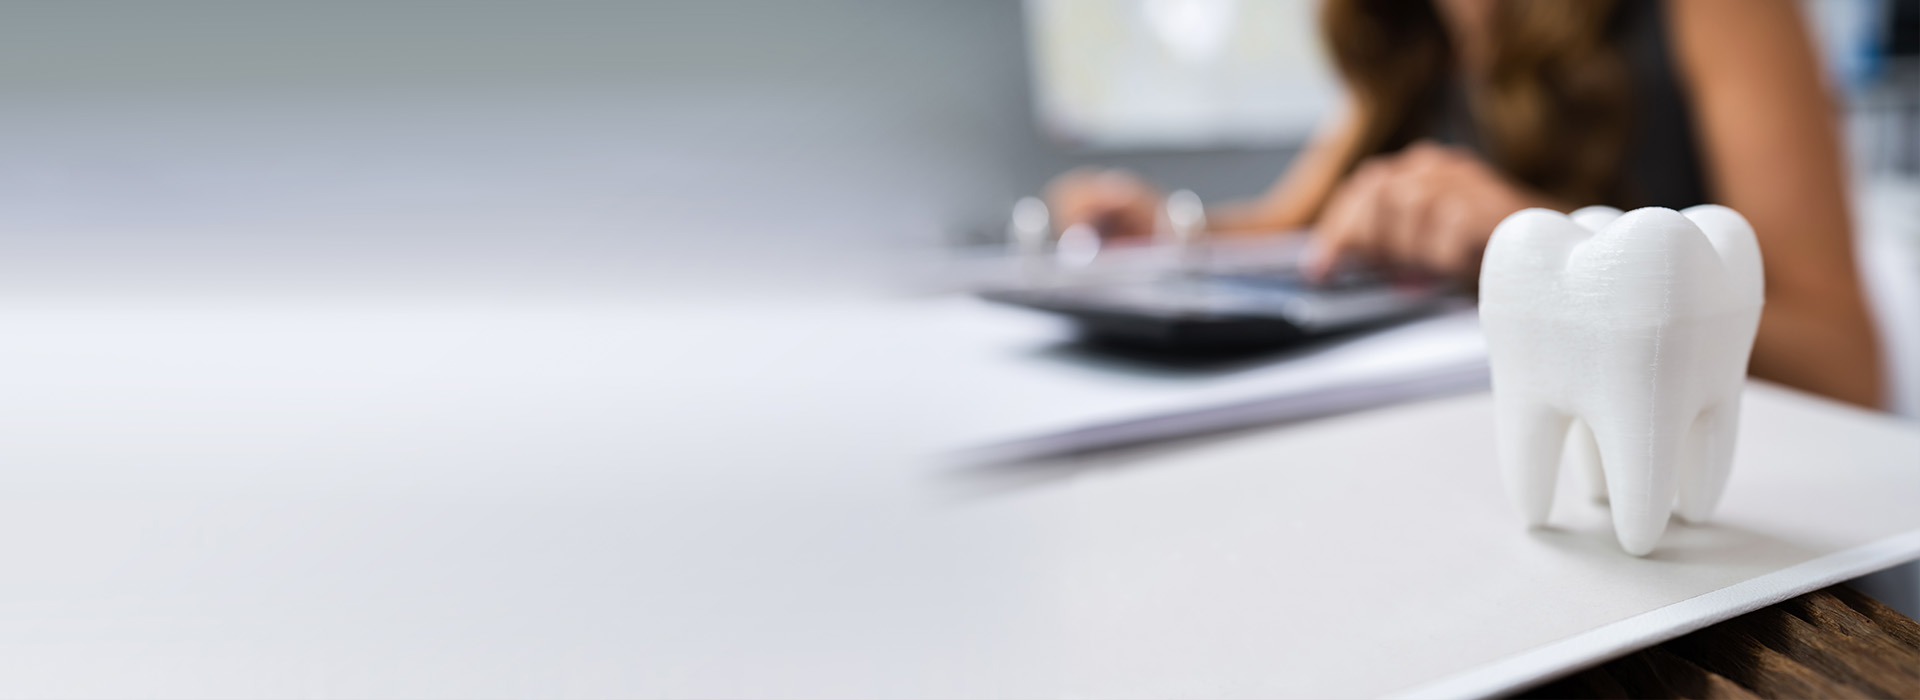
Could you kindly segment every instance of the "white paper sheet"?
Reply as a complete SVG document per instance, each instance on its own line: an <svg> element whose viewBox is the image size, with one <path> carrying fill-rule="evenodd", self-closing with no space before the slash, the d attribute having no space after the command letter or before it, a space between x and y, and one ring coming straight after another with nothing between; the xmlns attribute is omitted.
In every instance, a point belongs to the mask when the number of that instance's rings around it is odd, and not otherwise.
<svg viewBox="0 0 1920 700"><path fill-rule="evenodd" d="M1077 537L1067 544L1086 599L1068 626L1081 631L1074 657L1093 667L1073 693L1098 696L1486 696L1510 691L1813 589L1920 556L1920 434L1896 423L1762 384L1749 389L1738 464L1722 515L1706 527L1675 526L1659 551L1647 558L1628 557L1614 543L1604 507L1584 501L1579 483L1564 483L1551 530L1528 532L1506 501L1492 463L1490 401L1483 395L1406 406L1129 459L1082 465L1084 479L1074 481Z"/></svg>
<svg viewBox="0 0 1920 700"><path fill-rule="evenodd" d="M1474 310L1469 305L1403 325L1268 356L1221 362L1219 366L1180 367L1153 360L1132 360L1075 345L1071 328L1053 318L964 299L949 299L926 305L942 321L928 325L910 357L938 376L927 380L965 398L937 439L960 460L991 461L1039 457L1324 416L1416 399L1468 391L1487 386L1486 351Z"/></svg>

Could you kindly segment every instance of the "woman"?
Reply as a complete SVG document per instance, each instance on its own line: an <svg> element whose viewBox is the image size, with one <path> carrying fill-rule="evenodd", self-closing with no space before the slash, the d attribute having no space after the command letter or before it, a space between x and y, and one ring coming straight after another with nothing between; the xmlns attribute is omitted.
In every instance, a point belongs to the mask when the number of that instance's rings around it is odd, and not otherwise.
<svg viewBox="0 0 1920 700"><path fill-rule="evenodd" d="M1471 278L1491 230L1509 213L1533 205L1567 211L1586 205L1685 207L1708 202L1730 205L1753 223L1765 258L1767 303L1750 365L1751 374L1865 406L1880 405L1882 383L1876 343L1853 261L1848 204L1831 102L1797 8L1790 0L1586 0L1559 2L1521 0L1328 0L1322 16L1326 40L1351 95L1348 110L1310 143L1286 175L1259 199L1208 212L1210 224L1222 231L1268 231L1312 226L1318 251L1309 271L1319 275L1343 256ZM1152 231L1160 197L1151 186L1126 173L1077 171L1058 178L1048 192L1061 225L1090 222L1110 236Z"/></svg>

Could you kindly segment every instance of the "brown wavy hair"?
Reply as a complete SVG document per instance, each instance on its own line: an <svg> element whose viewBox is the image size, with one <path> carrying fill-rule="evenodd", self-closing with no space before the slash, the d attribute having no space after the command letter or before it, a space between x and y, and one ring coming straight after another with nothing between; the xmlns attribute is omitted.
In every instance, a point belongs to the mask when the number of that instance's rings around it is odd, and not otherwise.
<svg viewBox="0 0 1920 700"><path fill-rule="evenodd" d="M1493 164L1515 180L1571 204L1632 204L1620 171L1631 110L1629 77L1613 32L1619 9L1617 0L1495 0L1490 34L1494 39L1490 75L1467 94L1483 150ZM1430 0L1326 0L1321 17L1323 34L1335 64L1351 92L1361 124L1359 141L1346 162L1348 172L1367 156L1399 150L1431 132L1458 62L1443 21Z"/></svg>

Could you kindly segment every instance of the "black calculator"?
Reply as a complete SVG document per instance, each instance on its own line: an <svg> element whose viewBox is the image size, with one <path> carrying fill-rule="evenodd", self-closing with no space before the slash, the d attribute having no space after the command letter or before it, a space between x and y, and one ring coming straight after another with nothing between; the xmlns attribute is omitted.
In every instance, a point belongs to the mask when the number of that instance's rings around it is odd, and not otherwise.
<svg viewBox="0 0 1920 700"><path fill-rule="evenodd" d="M1343 271L1324 281L1310 281L1295 268L1199 273L1167 273L1151 277L989 290L980 293L987 300L1061 314L1073 318L1086 336L1094 340L1166 350L1226 350L1276 348L1427 315L1443 307L1454 296L1452 286L1429 279L1390 277L1358 270Z"/></svg>

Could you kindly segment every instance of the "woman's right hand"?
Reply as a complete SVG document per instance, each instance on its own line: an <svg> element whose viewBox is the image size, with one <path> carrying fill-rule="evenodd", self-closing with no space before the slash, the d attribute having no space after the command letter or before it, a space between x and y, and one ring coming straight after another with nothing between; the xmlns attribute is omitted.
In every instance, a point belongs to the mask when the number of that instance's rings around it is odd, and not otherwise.
<svg viewBox="0 0 1920 700"><path fill-rule="evenodd" d="M1545 207L1565 211L1571 209L1504 177L1498 170L1466 149L1420 141L1398 152L1369 158L1335 188L1315 226L1315 257L1308 264L1308 275L1325 279L1341 257L1353 257L1394 269L1416 269L1469 281L1477 274L1478 261L1495 227L1510 214L1529 207Z"/></svg>
<svg viewBox="0 0 1920 700"><path fill-rule="evenodd" d="M1105 240L1127 239L1139 241L1151 238L1155 232L1164 196L1149 183L1128 171L1113 169L1080 168L1058 176L1047 186L1046 197L1055 231L1064 231L1071 226L1083 224L1090 226Z"/></svg>

